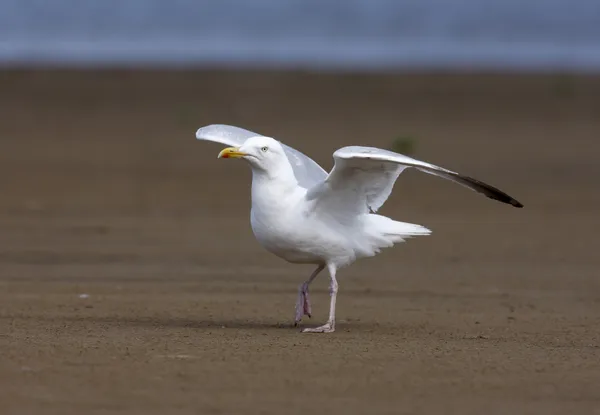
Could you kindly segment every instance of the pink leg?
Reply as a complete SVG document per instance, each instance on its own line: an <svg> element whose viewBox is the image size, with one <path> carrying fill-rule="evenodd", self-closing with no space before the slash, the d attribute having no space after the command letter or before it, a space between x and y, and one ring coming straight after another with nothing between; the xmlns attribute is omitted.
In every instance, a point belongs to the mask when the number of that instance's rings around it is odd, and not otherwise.
<svg viewBox="0 0 600 415"><path fill-rule="evenodd" d="M336 277L336 267L332 264L328 264L328 268L330 275L331 279L330 288L330 311L328 320L326 324L315 328L306 328L301 331L307 333L331 333L335 331L335 318L336 302L338 289L338 285Z"/></svg>
<svg viewBox="0 0 600 415"><path fill-rule="evenodd" d="M295 309L295 326L297 326L304 314L311 318L311 307L309 295L309 285L324 268L323 264L319 266L311 275L309 279L300 285Z"/></svg>

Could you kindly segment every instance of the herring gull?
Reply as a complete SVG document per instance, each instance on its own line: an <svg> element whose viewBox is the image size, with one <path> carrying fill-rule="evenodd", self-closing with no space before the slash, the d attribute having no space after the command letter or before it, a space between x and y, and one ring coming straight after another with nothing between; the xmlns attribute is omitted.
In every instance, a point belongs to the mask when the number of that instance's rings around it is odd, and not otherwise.
<svg viewBox="0 0 600 415"><path fill-rule="evenodd" d="M413 236L429 235L432 231L420 225L396 221L376 213L388 198L400 173L409 167L450 180L493 199L519 208L524 207L521 203L498 189L480 181L447 169L383 149L360 146L343 147L333 153L334 168L328 173L309 157L275 139L234 126L214 124L197 129L196 139L216 142L230 146L219 153L217 158L240 158L248 163L252 171L251 202L251 226L256 239L266 250L291 263L316 265L317 267L307 280L299 286L295 311L295 326L299 323L304 315L311 317L311 305L309 297L309 286L319 273L327 267L330 278L330 301L329 318L325 324L315 328L304 328L301 332L318 333L330 333L335 331L335 314L338 289L337 271L361 258L374 256L382 250Z"/></svg>

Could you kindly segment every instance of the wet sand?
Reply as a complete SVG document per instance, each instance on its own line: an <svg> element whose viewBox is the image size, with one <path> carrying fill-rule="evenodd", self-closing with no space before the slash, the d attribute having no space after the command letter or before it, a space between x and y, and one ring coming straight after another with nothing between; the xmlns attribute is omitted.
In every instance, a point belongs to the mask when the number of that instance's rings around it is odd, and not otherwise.
<svg viewBox="0 0 600 415"><path fill-rule="evenodd" d="M597 253L600 200L600 77L411 74L378 76L271 72L14 71L1 73L0 230L0 411L4 414L143 414L186 413L216 414L397 413L530 414L600 413L600 260ZM411 170L403 173L381 214L432 228L433 235L412 240L339 272L338 329L333 335L300 334L292 325L296 289L313 268L288 264L266 252L255 242L249 223L249 170L241 162L215 159L222 146L194 140L197 127L212 123L232 124L277 137L314 158L329 170L332 151L349 143L389 147L396 136L409 136L417 144L414 156L492 183L526 205L522 210L503 205L447 181ZM312 286L313 318L304 325L323 324L328 312L327 276L323 273Z"/></svg>

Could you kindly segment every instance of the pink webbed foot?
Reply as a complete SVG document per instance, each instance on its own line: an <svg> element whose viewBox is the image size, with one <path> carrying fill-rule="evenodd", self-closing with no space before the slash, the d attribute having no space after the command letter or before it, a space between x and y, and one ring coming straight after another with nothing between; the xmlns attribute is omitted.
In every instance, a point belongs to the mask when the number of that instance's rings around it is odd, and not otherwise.
<svg viewBox="0 0 600 415"><path fill-rule="evenodd" d="M304 328L301 333L333 333L335 330L335 324L332 322L327 322L326 324L315 328Z"/></svg>

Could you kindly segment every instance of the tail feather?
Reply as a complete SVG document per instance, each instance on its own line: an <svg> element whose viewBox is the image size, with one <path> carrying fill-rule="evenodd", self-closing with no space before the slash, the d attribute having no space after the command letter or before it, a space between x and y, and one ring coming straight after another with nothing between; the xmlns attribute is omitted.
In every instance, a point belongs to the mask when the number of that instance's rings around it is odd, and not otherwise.
<svg viewBox="0 0 600 415"><path fill-rule="evenodd" d="M391 236L396 235L403 237L424 236L432 234L431 230L421 225L402 222L397 221L393 221L393 227L390 227L391 229L385 231L385 235Z"/></svg>
<svg viewBox="0 0 600 415"><path fill-rule="evenodd" d="M392 247L394 244L403 242L407 239L417 236L425 236L431 234L431 230L421 225L403 222L395 221L387 217L375 214L369 214L365 228L365 231L368 237L363 242L360 250L363 256L371 256L379 253L381 249Z"/></svg>
<svg viewBox="0 0 600 415"><path fill-rule="evenodd" d="M392 237L394 236L399 237L404 237L423 236L431 234L431 230L421 225L397 221L396 221L384 216L373 214L370 217L370 224L374 226L375 229L380 231L384 235Z"/></svg>

